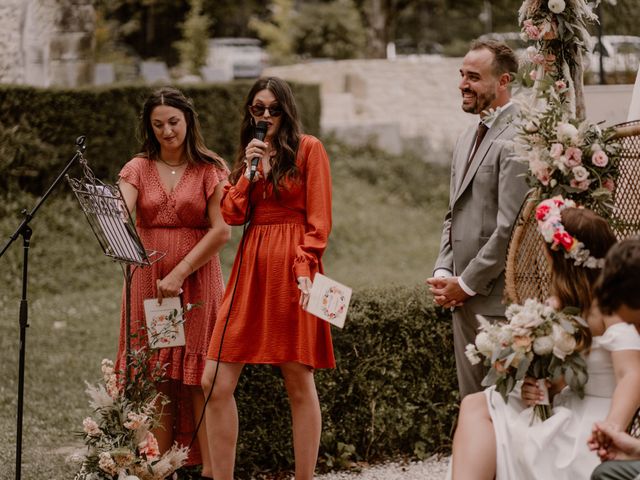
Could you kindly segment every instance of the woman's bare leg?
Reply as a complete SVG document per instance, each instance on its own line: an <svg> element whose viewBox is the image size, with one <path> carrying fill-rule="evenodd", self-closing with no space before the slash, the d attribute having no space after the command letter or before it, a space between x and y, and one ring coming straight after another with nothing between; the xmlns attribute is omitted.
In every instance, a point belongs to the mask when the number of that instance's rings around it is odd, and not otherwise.
<svg viewBox="0 0 640 480"><path fill-rule="evenodd" d="M233 480L233 476L238 432L238 414L234 396L234 392L244 364L218 362L207 359L202 379L202 386L205 399L209 396L216 368L219 365L214 387L205 408L206 426L212 471L214 480Z"/></svg>
<svg viewBox="0 0 640 480"><path fill-rule="evenodd" d="M197 439L202 459L202 476L211 478L213 477L210 458L210 451L208 441L206 426L206 420L201 424L197 434ZM194 425L197 426L202 414L204 406L204 397L202 388L195 386L188 386L189 391L191 396L194 416Z"/></svg>
<svg viewBox="0 0 640 480"><path fill-rule="evenodd" d="M458 422L453 441L452 470L452 480L494 480L496 473L496 442L494 429L489 412L485 395L482 391L465 397L461 404Z"/></svg>
<svg viewBox="0 0 640 480"><path fill-rule="evenodd" d="M320 441L321 429L321 412L313 375L313 370L306 366L298 363L287 363L280 366L284 379L291 407L293 438L295 462L295 480L312 480L316 465Z"/></svg>

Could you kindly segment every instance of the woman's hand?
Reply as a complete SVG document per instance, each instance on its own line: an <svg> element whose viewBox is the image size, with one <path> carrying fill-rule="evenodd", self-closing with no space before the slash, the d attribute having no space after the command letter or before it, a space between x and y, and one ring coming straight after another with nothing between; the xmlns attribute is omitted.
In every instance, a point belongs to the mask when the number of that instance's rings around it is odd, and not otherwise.
<svg viewBox="0 0 640 480"><path fill-rule="evenodd" d="M303 278L302 276L297 278L298 283L298 287L301 292L300 296L299 303L302 308L306 310L308 303L309 299L309 295L312 284L311 279L305 276Z"/></svg>
<svg viewBox="0 0 640 480"><path fill-rule="evenodd" d="M521 397L524 403L529 407L535 406L541 402L545 399L545 392L539 387L538 383L538 379L531 377L525 377L521 390ZM545 383L547 386L547 388L551 387L551 382L545 379Z"/></svg>
<svg viewBox="0 0 640 480"><path fill-rule="evenodd" d="M182 286L186 277L191 272L187 272L187 267L183 268L183 262L180 262L168 275L161 279L156 280L157 294L158 303L162 305L162 299L166 297L176 297L182 293Z"/></svg>
<svg viewBox="0 0 640 480"><path fill-rule="evenodd" d="M254 176L254 181L257 181L261 175L266 178L270 171L271 167L270 163L269 144L258 139L254 138L245 148L245 162L246 166L245 175L249 178L251 166L251 162L254 158L259 157L262 168L262 175L258 170Z"/></svg>

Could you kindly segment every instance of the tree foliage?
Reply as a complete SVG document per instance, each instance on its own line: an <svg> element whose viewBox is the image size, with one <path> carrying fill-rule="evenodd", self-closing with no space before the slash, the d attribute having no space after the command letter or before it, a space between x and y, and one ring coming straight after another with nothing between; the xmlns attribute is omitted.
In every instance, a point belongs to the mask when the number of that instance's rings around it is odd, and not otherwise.
<svg viewBox="0 0 640 480"><path fill-rule="evenodd" d="M208 41L210 34L211 21L207 15L203 13L202 9L203 5L203 0L190 0L190 10L185 20L181 25L182 39L175 43L175 47L179 53L181 66L189 73L195 75L199 75L201 68L206 64L208 49Z"/></svg>
<svg viewBox="0 0 640 480"><path fill-rule="evenodd" d="M434 52L434 46L454 54L464 53L470 40L484 33L495 32L517 31L517 12L523 0L271 0L267 2L255 0L202 0L202 13L212 19L207 32L212 37L212 26L218 36L259 36L266 44L275 63L289 62L300 56L344 58L351 56L385 57L387 43L391 41L407 46L417 53ZM179 25L189 13L189 2L176 2L172 0L95 0L99 23L97 35L98 49L103 57L110 55L119 45L126 45L123 49L142 58L157 57L172 65L180 60L174 43L184 37ZM614 5L610 2L602 2L603 34L636 34L640 13L636 0L617 0ZM361 40L364 29L365 42Z"/></svg>
<svg viewBox="0 0 640 480"><path fill-rule="evenodd" d="M296 53L302 56L342 59L364 56L366 43L366 36L361 17L352 0L334 0L328 3L311 2L303 4L300 8L300 14L295 19L295 28L296 32L295 45Z"/></svg>
<svg viewBox="0 0 640 480"><path fill-rule="evenodd" d="M249 25L266 44L271 62L275 64L284 64L289 63L294 59L295 30L292 26L298 13L294 7L294 0L273 0L269 8L271 14L269 20L263 20L253 15L249 20Z"/></svg>

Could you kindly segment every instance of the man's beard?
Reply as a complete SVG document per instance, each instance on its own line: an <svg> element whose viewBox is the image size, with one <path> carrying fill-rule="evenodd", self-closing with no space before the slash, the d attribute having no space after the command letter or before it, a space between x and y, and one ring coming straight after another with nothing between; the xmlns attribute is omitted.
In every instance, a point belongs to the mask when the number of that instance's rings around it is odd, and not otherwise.
<svg viewBox="0 0 640 480"><path fill-rule="evenodd" d="M465 105L463 101L462 108L466 113L476 114L480 114L482 111L487 110L494 101L496 97L495 93L489 92L483 94L479 94L476 92L469 90L467 90L462 93L470 93L475 95L475 101L473 104Z"/></svg>

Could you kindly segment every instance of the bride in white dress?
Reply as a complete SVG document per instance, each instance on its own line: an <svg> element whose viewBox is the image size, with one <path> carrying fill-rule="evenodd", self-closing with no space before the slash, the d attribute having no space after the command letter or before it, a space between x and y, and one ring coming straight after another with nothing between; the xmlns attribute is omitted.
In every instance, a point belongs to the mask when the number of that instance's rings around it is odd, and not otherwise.
<svg viewBox="0 0 640 480"><path fill-rule="evenodd" d="M465 397L462 403L457 427L453 442L452 471L453 479L495 480L588 480L600 461L596 453L590 451L587 444L594 422L604 420L620 429L626 428L640 404L640 336L634 326L624 322L617 316L604 316L589 308L593 303L593 288L600 270L574 265L573 259L565 259L563 251L548 249L552 259L552 281L551 290L561 307L572 305L581 307L588 322L591 336L591 346L586 357L589 379L585 389L585 396L581 399L567 387L560 385L551 386L550 393L553 397L553 415L544 422L537 420L532 423L532 408L542 396L533 379L527 379L523 387L512 392L506 404L494 388ZM562 211L561 218L565 230L588 248L592 257L603 258L616 240L606 221L589 210L568 208Z"/></svg>

